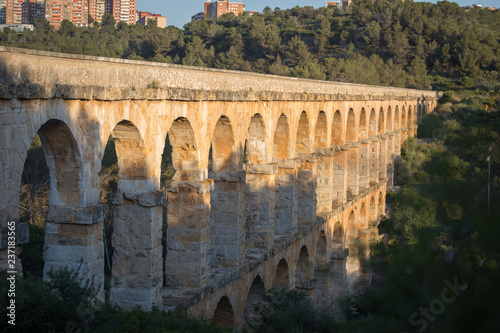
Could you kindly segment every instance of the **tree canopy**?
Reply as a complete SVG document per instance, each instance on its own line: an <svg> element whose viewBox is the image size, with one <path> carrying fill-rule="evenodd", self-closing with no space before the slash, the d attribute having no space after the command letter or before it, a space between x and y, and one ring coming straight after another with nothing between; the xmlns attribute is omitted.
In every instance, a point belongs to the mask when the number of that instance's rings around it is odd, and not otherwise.
<svg viewBox="0 0 500 333"><path fill-rule="evenodd" d="M498 80L500 67L499 55L500 25L500 12L475 8L468 12L451 2L425 3L356 0L353 6L343 9L332 6L316 9L312 7L296 7L286 10L266 8L262 14L227 14L217 19L207 19L187 23L182 30L174 27L158 28L153 24L139 25L116 24L111 14L104 17L101 24L86 28L79 28L64 20L59 31L53 30L45 19L37 19L34 32L28 31L18 34L8 29L0 33L0 45L4 45L60 52L112 57L259 72L307 78L428 89L432 81L432 75L451 77L467 76L476 79Z"/></svg>

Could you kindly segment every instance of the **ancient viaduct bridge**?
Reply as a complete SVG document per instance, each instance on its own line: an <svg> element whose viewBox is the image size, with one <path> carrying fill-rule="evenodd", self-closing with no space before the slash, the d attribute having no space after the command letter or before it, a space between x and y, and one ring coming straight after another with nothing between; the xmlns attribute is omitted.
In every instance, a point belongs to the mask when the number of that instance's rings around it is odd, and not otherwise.
<svg viewBox="0 0 500 333"><path fill-rule="evenodd" d="M126 307L138 304L147 309L154 305L167 309L186 309L193 314L217 319L222 324L239 326L252 320L253 303L257 302L264 288L301 288L320 305L331 306L337 297L362 288L368 272L363 264L368 254L370 241L377 238L376 224L384 210L386 188L392 185L394 159L400 152L401 142L415 134L417 125L436 105L436 93L425 91L316 81L239 72L25 50L0 47L0 222L18 221L21 176L30 143L37 132L42 141L50 174L50 197L45 228L44 271L63 266L76 267L84 278L93 277L101 290L104 284L103 220L109 206L100 202L99 173L108 136L114 137L119 169L118 190L110 198L114 219L111 300ZM167 136L172 147L174 178L161 184L160 180L162 155ZM167 225L164 252L162 244L162 223ZM2 241L2 265L6 265L6 245Z"/></svg>

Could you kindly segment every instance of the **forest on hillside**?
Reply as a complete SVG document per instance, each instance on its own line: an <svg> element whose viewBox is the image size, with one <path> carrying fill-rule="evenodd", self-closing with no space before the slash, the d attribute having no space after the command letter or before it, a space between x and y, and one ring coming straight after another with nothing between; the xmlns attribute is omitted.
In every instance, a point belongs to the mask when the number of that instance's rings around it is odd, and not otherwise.
<svg viewBox="0 0 500 333"><path fill-rule="evenodd" d="M311 301L299 292L265 291L266 306L260 309L262 320L259 327L244 327L245 332L500 332L500 286L500 222L500 47L500 12L476 8L467 12L452 2L425 3L370 1L360 0L347 9L300 7L284 10L266 8L262 14L236 16L229 14L219 19L190 22L182 30L174 27L161 29L150 23L146 26L115 23L112 16L106 16L101 25L79 29L66 21L57 32L44 20L37 21L35 31L18 34L8 29L0 33L0 45L64 52L240 70L325 80L440 90L444 93L434 113L427 116L419 126L417 138L410 138L403 144L401 158L394 163L397 190L387 193L387 217L380 222L381 242L372 245L369 267L372 273L371 286L364 294L344 298L329 310L314 309ZM18 326L8 328L5 315L0 321L9 332L82 332L231 332L211 323L157 310L146 312L139 309L124 311L108 303L94 302L95 290L72 271L52 272L51 281L42 281L44 229L49 189L49 176L41 140L37 135L31 145L25 165L21 189L20 220L30 222L30 243L23 246L21 257L25 276L17 280ZM117 167L112 137L106 147L101 174L101 202L107 202L107 196L116 189ZM169 158L162 160L162 179L171 177L174 171ZM0 294L7 294L7 279L0 274ZM104 232L108 248L112 225L107 221ZM109 260L105 285L109 288ZM7 307L6 298L1 297L0 306Z"/></svg>
<svg viewBox="0 0 500 333"><path fill-rule="evenodd" d="M239 70L324 80L428 89L438 76L453 78L465 76L490 82L499 80L500 12L475 8L468 12L451 2L426 3L415 2L356 0L353 6L341 9L332 6L316 9L312 7L295 7L287 10L265 8L263 12L251 16L247 13L238 16L227 14L216 20L208 19L186 23L183 30L173 27L157 28L152 20L147 26L117 23L109 13L100 23L88 28L78 28L65 19L57 32L43 18L35 23L35 31L26 31L20 34L8 29L0 33L0 45L70 53L112 57Z"/></svg>

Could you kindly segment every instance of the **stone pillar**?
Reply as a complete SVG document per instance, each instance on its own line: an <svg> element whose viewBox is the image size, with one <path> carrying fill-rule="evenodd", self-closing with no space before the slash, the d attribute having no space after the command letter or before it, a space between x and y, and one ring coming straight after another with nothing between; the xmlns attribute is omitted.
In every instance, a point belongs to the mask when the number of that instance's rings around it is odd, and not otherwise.
<svg viewBox="0 0 500 333"><path fill-rule="evenodd" d="M346 295L346 290L345 286L346 282L346 259L348 252L347 250L343 250L340 245L338 247L332 248L330 266L331 264L331 296L334 303L342 298Z"/></svg>
<svg viewBox="0 0 500 333"><path fill-rule="evenodd" d="M394 167L395 151L394 153L395 145L395 137L394 133L388 133L387 136L388 136L387 143L387 179L388 177L387 184L388 188L392 188L394 185Z"/></svg>
<svg viewBox="0 0 500 333"><path fill-rule="evenodd" d="M164 203L164 196L162 191L141 193L114 192L109 200L114 204L112 244L113 248L111 289L110 296L111 301L126 309L131 309L138 304L145 310L151 310L152 306L160 306L162 297L161 290L163 286L161 232L162 234L162 207Z"/></svg>
<svg viewBox="0 0 500 333"><path fill-rule="evenodd" d="M327 265L329 266L319 270L315 270L316 289L315 287L316 296L315 294L316 304L318 308L332 308L333 304L332 293L332 289L333 275L332 271L333 269L333 265Z"/></svg>
<svg viewBox="0 0 500 333"><path fill-rule="evenodd" d="M358 177L359 171L358 173L359 167L359 151L362 144L356 143L350 143L347 145L349 149L347 152L347 189L348 193L347 196L347 200L351 199L359 194L359 181Z"/></svg>
<svg viewBox="0 0 500 333"><path fill-rule="evenodd" d="M341 205L345 203L347 199L346 193L347 191L346 183L347 151L346 147L343 146L336 149L335 154L332 158L333 178L333 182L332 186L333 190L332 192L333 196L333 205Z"/></svg>
<svg viewBox="0 0 500 333"><path fill-rule="evenodd" d="M301 163L298 172L298 207L297 211L298 217L298 225L309 226L314 224L316 216L316 207L317 203L316 196L316 177L317 155L313 153L314 154L300 154Z"/></svg>
<svg viewBox="0 0 500 333"><path fill-rule="evenodd" d="M316 265L314 273L314 277L316 281L316 286L315 290L316 294L315 296L317 308L331 308L333 305L332 293L333 275L333 262L326 262L316 262Z"/></svg>
<svg viewBox="0 0 500 333"><path fill-rule="evenodd" d="M409 138L413 138L417 135L416 134L417 127L413 125L408 128L408 136Z"/></svg>
<svg viewBox="0 0 500 333"><path fill-rule="evenodd" d="M239 172L219 172L209 171L209 178L214 179L214 190L210 196L210 270L220 268L241 268L244 263L245 245L245 197L244 193L245 185L245 173L241 171Z"/></svg>
<svg viewBox="0 0 500 333"><path fill-rule="evenodd" d="M335 149L329 148L316 149L317 158L316 173L316 200L317 198L316 213L317 216L326 216L332 209L332 205L333 195L332 191L333 185L333 156L335 156Z"/></svg>
<svg viewBox="0 0 500 333"><path fill-rule="evenodd" d="M275 197L275 184L277 172L277 164L252 164L248 163L243 166L246 172L245 191L246 208L245 213L246 251L270 249L274 244L274 219Z"/></svg>
<svg viewBox="0 0 500 333"><path fill-rule="evenodd" d="M345 280L348 293L351 294L357 294L359 289L358 288L360 269L360 265L358 243L354 240L347 240L348 242L346 246L348 250L348 255L347 255L345 267L346 267L346 280Z"/></svg>
<svg viewBox="0 0 500 333"><path fill-rule="evenodd" d="M359 188L366 189L370 187L370 147L371 139L361 139L361 146L359 149L359 168L358 172L359 176Z"/></svg>
<svg viewBox="0 0 500 333"><path fill-rule="evenodd" d="M23 276L21 260L18 255L22 252L22 248L21 244L29 243L29 227L27 223L21 222L16 222L12 219L10 220L5 220L0 223L0 271L14 272L19 276ZM15 251L15 263L13 266L11 261L12 259L11 255L14 254L10 251ZM12 241L12 237L14 237L14 241Z"/></svg>
<svg viewBox="0 0 500 333"><path fill-rule="evenodd" d="M300 161L293 159L288 160L277 160L277 172L275 188L275 207L274 214L275 236L277 237L282 236L287 237L297 233L298 188L297 183L297 173Z"/></svg>
<svg viewBox="0 0 500 333"><path fill-rule="evenodd" d="M404 142L405 142L408 137L408 130L404 128L402 129L401 130L401 146L402 146Z"/></svg>
<svg viewBox="0 0 500 333"><path fill-rule="evenodd" d="M360 291L363 292L368 288L371 282L371 271L369 263L370 257L370 237L371 231L369 228L359 230L358 239L359 247L358 245L359 269L359 283Z"/></svg>
<svg viewBox="0 0 500 333"><path fill-rule="evenodd" d="M369 231L370 229L369 242L370 244L375 243L377 243L380 239L378 230L378 226L380 222L380 218L375 219L377 220L370 220L369 223Z"/></svg>
<svg viewBox="0 0 500 333"><path fill-rule="evenodd" d="M399 129L394 131L394 137L395 135L394 142L394 153L395 159L398 159L401 155L401 129L400 131Z"/></svg>
<svg viewBox="0 0 500 333"><path fill-rule="evenodd" d="M379 157L380 141L379 137L375 136L370 138L371 141L370 146L369 159L369 163L370 185L375 185L379 183Z"/></svg>
<svg viewBox="0 0 500 333"><path fill-rule="evenodd" d="M51 270L57 270L66 267L69 269L78 271L81 278L85 281L93 279L95 286L99 292L98 296L103 299L104 277L104 253L103 230L103 223L107 210L107 206L103 204L84 207L48 206L45 228L44 255L44 279L48 278L47 273Z"/></svg>
<svg viewBox="0 0 500 333"><path fill-rule="evenodd" d="M380 135L379 150L379 164L378 162L379 178L384 181L387 177L387 145L388 137L385 133Z"/></svg>
<svg viewBox="0 0 500 333"><path fill-rule="evenodd" d="M165 276L166 286L172 288L203 288L208 282L209 275L208 258L208 253L210 238L210 191L214 189L213 180L197 181L173 181L167 181L165 190L167 195L167 237L166 241L167 251L165 261Z"/></svg>

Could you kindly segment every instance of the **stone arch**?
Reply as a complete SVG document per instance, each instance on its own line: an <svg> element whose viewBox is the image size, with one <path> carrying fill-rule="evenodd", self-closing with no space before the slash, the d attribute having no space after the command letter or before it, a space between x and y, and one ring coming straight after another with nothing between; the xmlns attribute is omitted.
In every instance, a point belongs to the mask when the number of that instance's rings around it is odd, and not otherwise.
<svg viewBox="0 0 500 333"><path fill-rule="evenodd" d="M357 133L355 115L354 110L351 108L348 113L347 119L346 130L346 142L353 142L357 141Z"/></svg>
<svg viewBox="0 0 500 333"><path fill-rule="evenodd" d="M346 246L348 250L348 255L346 259L346 270L347 286L350 293L353 293L359 280L360 262L358 255L359 250L358 247L358 241L357 239L358 235L355 215L354 211L351 211L347 220L346 229Z"/></svg>
<svg viewBox="0 0 500 333"><path fill-rule="evenodd" d="M405 108L405 106L402 107L401 120L401 128L406 128L407 126L407 120L406 122L407 114Z"/></svg>
<svg viewBox="0 0 500 333"><path fill-rule="evenodd" d="M178 117L173 123L169 131L169 137L172 148L172 164L175 171L173 178L175 180L183 181L190 180L199 180L203 177L200 175L199 162L199 154L193 129L188 119L183 117Z"/></svg>
<svg viewBox="0 0 500 333"><path fill-rule="evenodd" d="M385 212L385 205L383 196L382 192L379 192L378 197L378 212L379 216L383 215Z"/></svg>
<svg viewBox="0 0 500 333"><path fill-rule="evenodd" d="M242 219L239 215L238 206L239 202L237 198L241 197L243 187L241 183L233 182L228 182L224 176L236 170L235 140L232 125L228 117L224 116L220 117L215 126L209 155L211 154L211 164L209 159L209 177L213 179L213 189L210 193L210 242L208 255L209 259L209 266L211 271L219 269L234 268L241 264L244 250L238 242L242 237L239 225Z"/></svg>
<svg viewBox="0 0 500 333"><path fill-rule="evenodd" d="M235 146L234 133L229 118L223 115L219 119L216 124L212 138L211 148L212 158L212 164L211 169L214 171L231 171L235 170L236 162L235 164L234 144Z"/></svg>
<svg viewBox="0 0 500 333"><path fill-rule="evenodd" d="M316 203L315 190L315 172L309 167L307 161L299 154L307 154L311 152L310 145L311 136L309 130L309 123L307 115L304 110L301 114L297 130L296 143L296 156L300 158L300 167L297 171L297 185L298 191L297 220L298 224L309 224L313 223L315 216Z"/></svg>
<svg viewBox="0 0 500 333"><path fill-rule="evenodd" d="M77 270L83 278L95 278L95 285L100 292L104 281L102 253L98 251L102 242L102 223L84 224L71 212L82 202L83 172L81 154L73 132L65 121L57 119L49 119L39 127L37 133L40 140L44 161L39 162L46 165L44 181L48 181L48 191L44 196L47 210L42 212L43 216L40 221L44 223L45 233L43 247L43 278L47 279L47 272L65 267ZM25 155L24 168L19 171L18 195L21 200L22 178L26 176L29 146ZM82 251L78 251L78 247L74 246L80 242L89 242L89 246L96 245L92 250L98 250L90 255ZM94 261L102 265L97 269L89 265ZM36 184L38 180L34 179L31 185ZM31 142L36 138L34 133ZM34 169L39 170L37 165Z"/></svg>
<svg viewBox="0 0 500 333"><path fill-rule="evenodd" d="M324 111L320 111L317 118L315 134L315 148L326 148L328 147L327 136L327 117L325 112Z"/></svg>
<svg viewBox="0 0 500 333"><path fill-rule="evenodd" d="M225 327L235 327L234 316L234 311L231 302L227 296L223 296L219 301L216 308L214 312L213 318L214 322L220 326Z"/></svg>
<svg viewBox="0 0 500 333"><path fill-rule="evenodd" d="M60 120L50 119L41 126L38 132L44 152L50 178L50 184L49 205L77 206L81 199L81 191L80 186L82 175L82 163L80 153L75 139L70 129L66 123Z"/></svg>
<svg viewBox="0 0 500 333"><path fill-rule="evenodd" d="M390 105L387 110L386 130L386 132L389 132L393 130L393 125L392 110Z"/></svg>
<svg viewBox="0 0 500 333"><path fill-rule="evenodd" d="M140 269L145 257L154 262L161 262L162 252L161 248L162 231L161 219L162 211L160 204L146 205L141 205L139 198L135 199L131 194L148 194L160 202L164 199L159 192L149 192L156 186L151 182L152 176L148 159L148 150L145 144L143 137L135 124L128 120L121 120L111 132L114 142L118 165L118 192L113 195L113 226L111 234L111 241L113 252L111 263L111 278L110 301L124 308L130 309L136 301L131 299L125 295L148 289L141 294L141 306L146 310L159 303L159 291L163 283L162 265L157 265L147 271ZM130 236L134 234L134 242L130 241ZM176 161L173 157L173 167L176 168ZM138 280L143 285L138 288ZM174 128L174 132L180 130Z"/></svg>
<svg viewBox="0 0 500 333"><path fill-rule="evenodd" d="M305 154L310 152L310 139L309 122L307 114L304 110L300 116L296 136L296 154Z"/></svg>
<svg viewBox="0 0 500 333"><path fill-rule="evenodd" d="M288 289L290 281L289 280L289 268L286 260L284 258L279 261L279 262L277 266L275 278L273 288L278 289Z"/></svg>
<svg viewBox="0 0 500 333"><path fill-rule="evenodd" d="M326 268L328 262L327 247L327 240L326 235L324 230L322 230L319 235L318 238L315 257L315 269L318 270L322 270Z"/></svg>
<svg viewBox="0 0 500 333"><path fill-rule="evenodd" d="M375 199L372 195L370 202L369 211L369 222L378 220L377 208L376 205Z"/></svg>
<svg viewBox="0 0 500 333"><path fill-rule="evenodd" d="M293 191L296 180L296 170L291 168L290 164L295 167L294 161L288 161L281 163L281 161L275 161L278 165L278 173L276 177L274 186L275 192L274 221L274 236L290 235L295 232L297 225L297 218L294 206L296 202L293 197L288 194ZM287 116L281 113L277 123L273 143L273 158L279 160L288 160L291 156L290 131Z"/></svg>
<svg viewBox="0 0 500 333"><path fill-rule="evenodd" d="M365 203L363 202L361 206L359 215L358 224L358 230L364 230L368 228L368 219L366 207Z"/></svg>
<svg viewBox="0 0 500 333"><path fill-rule="evenodd" d="M244 323L249 325L255 327L259 324L261 320L260 316L256 312L256 307L259 307L262 303L262 296L265 291L265 286L259 274L254 279L249 289L246 303L244 311Z"/></svg>
<svg viewBox="0 0 500 333"><path fill-rule="evenodd" d="M407 127L409 128L413 126L413 117L412 108L410 105L408 108L407 123Z"/></svg>
<svg viewBox="0 0 500 333"><path fill-rule="evenodd" d="M316 300L316 304L321 307L325 307L331 305L331 278L328 253L327 248L327 238L324 230L322 230L319 235L316 248L315 261L315 266L314 277L316 281L316 295L315 293Z"/></svg>
<svg viewBox="0 0 500 333"><path fill-rule="evenodd" d="M295 285L296 289L306 290L310 289L309 283L311 280L312 275L311 268L311 263L309 253L307 248L304 244L301 249L297 263L295 273Z"/></svg>
<svg viewBox="0 0 500 333"><path fill-rule="evenodd" d="M332 146L335 145L342 145L344 142L343 138L344 130L342 116L339 110L337 110L334 115L333 119L332 128Z"/></svg>
<svg viewBox="0 0 500 333"><path fill-rule="evenodd" d="M372 108L370 114L369 131L369 135L372 136L376 136L378 132L377 131L377 125L376 112L374 108Z"/></svg>
<svg viewBox="0 0 500 333"><path fill-rule="evenodd" d="M244 184L245 222L244 227L246 235L245 244L246 249L264 248L268 248L273 240L274 236L274 216L273 212L275 205L275 178L269 175L269 171L262 172L260 171L254 172L256 164L263 164L267 163L267 149L266 130L263 117L258 113L252 116L246 138L245 149L245 186Z"/></svg>
<svg viewBox="0 0 500 333"><path fill-rule="evenodd" d="M346 169L346 173L347 196L348 200L359 193L359 147L352 147L346 152L347 158ZM354 111L351 107L348 114L346 127L346 142L356 142L357 140L356 120Z"/></svg>
<svg viewBox="0 0 500 333"><path fill-rule="evenodd" d="M337 221L334 225L332 237L332 257L340 257L341 253L343 249L344 239L344 231L340 221Z"/></svg>
<svg viewBox="0 0 500 333"><path fill-rule="evenodd" d="M273 151L274 158L281 159L288 159L290 156L290 137L289 133L290 133L288 121L286 114L281 114L278 120L274 136Z"/></svg>
<svg viewBox="0 0 500 333"><path fill-rule="evenodd" d="M417 124L420 124L422 120L422 114L423 106L423 102L419 99L417 103L417 108L416 112L417 114L416 121L417 119Z"/></svg>
<svg viewBox="0 0 500 333"><path fill-rule="evenodd" d="M361 110L359 124L359 138L362 139L367 138L368 136L368 130L367 117L366 113L365 108L362 108Z"/></svg>
<svg viewBox="0 0 500 333"><path fill-rule="evenodd" d="M316 169L316 179L315 183L316 187L316 215L318 215L328 211L331 207L331 190L330 188L332 184L331 179L331 157L324 156L324 154L318 154ZM317 118L315 133L315 149L323 149L329 147L328 136L328 120L325 112L320 111Z"/></svg>
<svg viewBox="0 0 500 333"><path fill-rule="evenodd" d="M382 107L381 107L379 112L378 123L378 133L380 134L384 133L385 125L384 111Z"/></svg>
<svg viewBox="0 0 500 333"><path fill-rule="evenodd" d="M266 154L267 156L267 151L266 130L263 117L258 113L252 116L248 130L245 145L245 163L259 164L267 161Z"/></svg>
<svg viewBox="0 0 500 333"><path fill-rule="evenodd" d="M330 256L332 260L332 264L333 266L331 270L332 278L331 295L334 300L338 299L344 295L345 275L345 266L344 241L344 232L343 227L340 221L337 221L334 225L331 244L331 252Z"/></svg>
<svg viewBox="0 0 500 333"><path fill-rule="evenodd" d="M135 184L128 184L132 181L141 181L150 179L149 167L146 155L146 147L142 135L136 126L131 122L127 120L121 120L114 128L110 134L113 138L117 157L118 169L118 190L125 191L133 191L132 189L136 187Z"/></svg>
<svg viewBox="0 0 500 333"><path fill-rule="evenodd" d="M348 246L352 245L355 241L357 237L357 233L356 220L354 211L351 211L348 216L345 227L345 236L346 246Z"/></svg>
<svg viewBox="0 0 500 333"><path fill-rule="evenodd" d="M395 108L394 123L394 129L399 129L400 127L400 117L399 108L398 104Z"/></svg>

